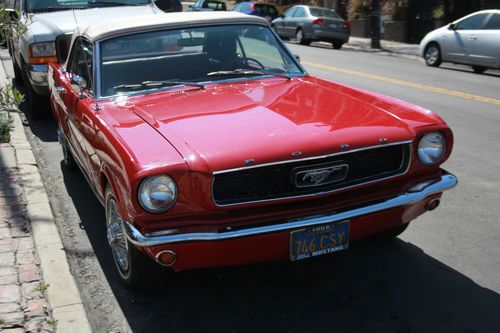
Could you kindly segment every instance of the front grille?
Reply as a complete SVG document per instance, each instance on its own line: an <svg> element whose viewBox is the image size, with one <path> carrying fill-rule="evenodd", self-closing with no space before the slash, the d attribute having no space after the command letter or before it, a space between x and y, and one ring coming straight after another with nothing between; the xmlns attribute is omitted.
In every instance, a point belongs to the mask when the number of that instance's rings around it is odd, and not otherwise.
<svg viewBox="0 0 500 333"><path fill-rule="evenodd" d="M248 203L252 202L311 195L333 191L402 174L407 170L409 164L411 145L407 143L378 147L313 159L283 163L226 172L214 174L213 191L214 202L220 206ZM348 165L348 171L344 178L338 181L307 187L296 186L295 174L300 170L318 170L328 166L335 166L337 165Z"/></svg>

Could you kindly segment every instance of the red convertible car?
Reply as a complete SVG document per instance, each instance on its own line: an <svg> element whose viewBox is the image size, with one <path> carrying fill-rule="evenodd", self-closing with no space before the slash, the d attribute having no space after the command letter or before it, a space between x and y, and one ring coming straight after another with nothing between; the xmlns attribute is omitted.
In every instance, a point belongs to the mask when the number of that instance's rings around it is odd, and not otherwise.
<svg viewBox="0 0 500 333"><path fill-rule="evenodd" d="M232 12L178 13L135 18L92 25L74 34L66 63L51 65L49 76L53 112L59 127L59 137L67 166L80 168L106 211L107 236L120 278L130 287L146 283L152 274L149 267L163 265L175 271L196 268L243 264L282 259L297 261L346 249L350 241L382 232L394 236L402 232L418 216L437 207L443 191L456 186L457 178L439 167L451 154L453 139L452 132L440 117L429 111L398 100L310 76L275 34L265 19Z"/></svg>

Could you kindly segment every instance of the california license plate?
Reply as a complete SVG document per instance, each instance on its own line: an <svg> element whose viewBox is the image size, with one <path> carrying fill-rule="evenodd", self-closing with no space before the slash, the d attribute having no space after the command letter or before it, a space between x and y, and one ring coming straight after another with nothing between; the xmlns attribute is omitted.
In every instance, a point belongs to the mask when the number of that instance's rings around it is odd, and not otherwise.
<svg viewBox="0 0 500 333"><path fill-rule="evenodd" d="M317 256L339 251L347 249L349 244L349 229L350 221L341 221L341 222L329 224L302 229L291 232L290 237L290 260L293 261L303 260Z"/></svg>

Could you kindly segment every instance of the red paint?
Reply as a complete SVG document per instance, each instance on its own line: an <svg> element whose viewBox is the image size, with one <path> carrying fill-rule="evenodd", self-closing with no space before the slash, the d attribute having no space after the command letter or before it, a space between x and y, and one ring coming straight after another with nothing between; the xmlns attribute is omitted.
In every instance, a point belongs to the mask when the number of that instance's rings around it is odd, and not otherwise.
<svg viewBox="0 0 500 333"><path fill-rule="evenodd" d="M61 65L52 64L49 71L52 105L56 119L98 195L103 196L106 184L110 184L118 200L122 217L131 222L142 232L151 232L169 228L178 228L184 231L215 231L224 226L239 225L312 215L346 206L397 195L420 180L432 178L440 173L438 166L428 167L421 164L415 153L418 138L430 131L441 131L446 135L448 146L445 160L451 152L453 137L447 125L434 113L395 99L312 77L287 79L277 78L209 85L203 90L195 88L179 89L131 97L121 103L113 99L98 101L99 109L90 96L84 99L77 98L70 85L68 75L61 71ZM291 152L302 151L301 158L341 152L340 145L347 143L353 149L377 145L381 136L392 142L413 140L414 146L410 171L404 176L327 195L221 208L214 205L211 196L212 175L214 171L243 167L245 159L253 159L259 164L293 159ZM288 257L288 232L270 235L214 244L205 243L181 244L169 248L180 252L175 269L244 263ZM147 176L165 173L176 179L179 189L178 202L167 213L155 215L145 212L136 201L139 182ZM352 220L352 239L364 237L388 227L410 220L423 212L423 202L406 209L396 209ZM54 93L54 86L65 86L66 94Z"/></svg>

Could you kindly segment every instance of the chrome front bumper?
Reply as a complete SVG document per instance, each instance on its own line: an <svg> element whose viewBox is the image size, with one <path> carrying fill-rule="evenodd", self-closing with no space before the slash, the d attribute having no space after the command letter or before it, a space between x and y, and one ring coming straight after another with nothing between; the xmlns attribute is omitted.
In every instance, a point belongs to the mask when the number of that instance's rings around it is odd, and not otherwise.
<svg viewBox="0 0 500 333"><path fill-rule="evenodd" d="M131 224L126 221L125 226L128 239L135 245L141 247L150 247L174 243L198 241L216 241L260 235L269 233L285 231L299 228L308 227L349 219L385 210L408 205L416 203L432 195L451 189L457 185L458 181L455 176L443 170L442 176L437 180L422 182L414 186L405 193L385 201L338 213L311 217L298 220L290 220L283 223L266 226L250 228L219 233L214 232L200 233L190 233L154 236L146 236L142 234ZM167 229L164 233L168 233Z"/></svg>
<svg viewBox="0 0 500 333"><path fill-rule="evenodd" d="M28 74L30 83L32 87L38 94L43 95L49 95L48 82L48 65L37 65L29 64L27 70L28 68Z"/></svg>

